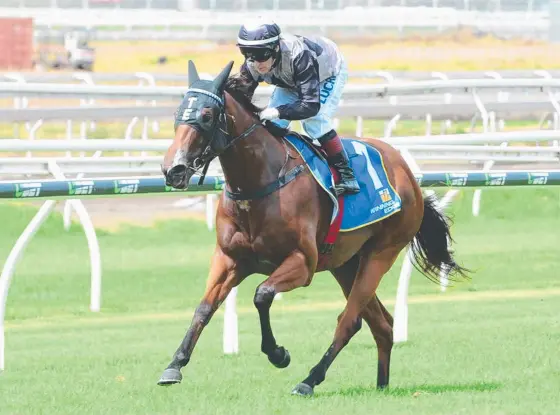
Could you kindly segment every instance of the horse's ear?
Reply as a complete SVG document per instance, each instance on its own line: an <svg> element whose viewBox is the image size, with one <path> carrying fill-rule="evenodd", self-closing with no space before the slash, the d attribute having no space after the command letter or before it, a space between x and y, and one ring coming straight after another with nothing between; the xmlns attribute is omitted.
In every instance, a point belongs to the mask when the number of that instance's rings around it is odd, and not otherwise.
<svg viewBox="0 0 560 415"><path fill-rule="evenodd" d="M188 79L189 87L196 81L200 80L200 78L196 69L194 62L191 60L189 60L188 65Z"/></svg>
<svg viewBox="0 0 560 415"><path fill-rule="evenodd" d="M223 91L226 82L232 69L234 62L235 61L230 61L217 77L216 77L214 81L214 85L219 91Z"/></svg>

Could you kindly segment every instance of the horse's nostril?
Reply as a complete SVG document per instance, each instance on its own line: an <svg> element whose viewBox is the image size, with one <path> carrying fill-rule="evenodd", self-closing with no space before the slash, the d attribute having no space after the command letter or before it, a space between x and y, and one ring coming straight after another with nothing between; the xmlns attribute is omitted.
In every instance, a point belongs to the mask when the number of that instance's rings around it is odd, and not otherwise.
<svg viewBox="0 0 560 415"><path fill-rule="evenodd" d="M187 167L184 165L175 165L168 170L166 176L166 184L170 186L176 187L180 186L186 177L187 173Z"/></svg>
<svg viewBox="0 0 560 415"><path fill-rule="evenodd" d="M175 165L168 170L167 175L170 176L185 176L187 172L187 167L184 165Z"/></svg>

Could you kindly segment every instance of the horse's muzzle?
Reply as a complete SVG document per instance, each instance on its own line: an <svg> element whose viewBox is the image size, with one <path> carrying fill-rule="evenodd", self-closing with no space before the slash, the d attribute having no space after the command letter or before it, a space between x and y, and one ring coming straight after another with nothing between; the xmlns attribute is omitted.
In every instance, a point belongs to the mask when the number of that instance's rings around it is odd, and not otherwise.
<svg viewBox="0 0 560 415"><path fill-rule="evenodd" d="M166 180L166 185L170 186L177 189L186 189L188 186L188 179L187 174L188 170L186 165L182 164L178 164L171 167L167 172L165 176Z"/></svg>

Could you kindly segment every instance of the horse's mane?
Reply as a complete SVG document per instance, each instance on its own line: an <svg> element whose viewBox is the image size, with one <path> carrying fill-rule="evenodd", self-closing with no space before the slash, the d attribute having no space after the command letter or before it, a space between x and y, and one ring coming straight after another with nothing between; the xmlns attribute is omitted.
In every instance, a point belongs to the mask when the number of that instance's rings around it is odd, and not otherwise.
<svg viewBox="0 0 560 415"><path fill-rule="evenodd" d="M228 78L225 85L225 90L245 109L255 115L258 115L263 109L252 103L252 99L253 91L251 91L251 86L252 82L244 76L240 74L236 74L229 77Z"/></svg>

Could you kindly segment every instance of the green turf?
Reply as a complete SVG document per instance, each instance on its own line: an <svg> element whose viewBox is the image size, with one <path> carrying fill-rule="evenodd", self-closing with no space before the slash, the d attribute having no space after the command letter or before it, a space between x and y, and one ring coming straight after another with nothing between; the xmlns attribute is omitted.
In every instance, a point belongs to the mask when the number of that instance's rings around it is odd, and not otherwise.
<svg viewBox="0 0 560 415"><path fill-rule="evenodd" d="M17 269L7 306L6 371L0 375L0 414L269 414L447 414L559 414L560 362L556 354L560 340L560 274L558 266L560 211L560 189L484 189L479 218L471 215L472 190L463 190L452 204L456 256L463 265L477 270L470 282L461 283L442 294L436 286L415 272L411 284L409 342L394 347L390 390L376 392L376 348L366 328L359 332L336 360L313 399L299 399L288 394L325 352L343 304L338 286L327 273L318 274L311 286L288 293L273 305L272 321L278 342L290 349L292 364L285 370L274 369L261 352L257 313L252 306L252 295L262 276L252 276L241 285L239 293L240 354L232 357L221 354L223 316L219 312L204 332L188 367L183 370L183 384L168 388L157 387L155 383L178 344L203 291L210 253L215 239L202 222L184 221L161 223L154 229L127 227L116 233L98 232L103 262L103 311L97 315L89 312L89 263L85 238L78 224L65 233L60 216L52 217L31 243ZM1 203L0 261L4 261L10 248L35 211L31 208ZM380 296L391 312L401 260L381 283Z"/></svg>

